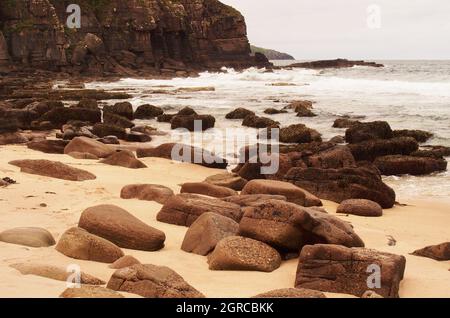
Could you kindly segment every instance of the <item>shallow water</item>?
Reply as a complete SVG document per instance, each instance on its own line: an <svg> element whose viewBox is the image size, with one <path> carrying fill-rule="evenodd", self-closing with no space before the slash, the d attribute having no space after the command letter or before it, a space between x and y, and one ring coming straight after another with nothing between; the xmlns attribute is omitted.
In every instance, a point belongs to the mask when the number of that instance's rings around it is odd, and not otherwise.
<svg viewBox="0 0 450 318"><path fill-rule="evenodd" d="M89 83L88 88L119 89L129 90L133 97L130 101L135 108L145 103L163 107L169 114L189 105L201 114L211 114L217 118L216 128L206 133L203 140L197 139L194 143L219 153L230 159L234 158L237 150L235 145L223 142L232 138L246 139L245 143L255 143L257 133L255 129L242 129L241 121L231 121L224 118L228 112L240 106L253 110L258 114L275 119L283 125L302 123L321 132L325 140L337 135L343 135L345 130L332 128L332 123L337 117L345 115L357 117L367 121L380 120L387 120L394 129L421 129L433 132L436 136L427 143L450 146L450 61L377 61L385 64L385 68L356 67L347 69L331 70L277 70L271 73L252 68L242 72L226 69L219 73L206 72L195 78L177 78L170 80L157 80L125 79L112 83ZM415 196L450 196L450 173L446 172L435 176L415 177L388 177L385 181L394 187L400 198ZM313 118L299 118L292 113L269 116L262 113L268 107L281 108L296 99L308 99L315 102L314 111L318 116ZM155 145L170 141L181 141L170 132L170 125L151 120L142 122L169 132L169 136L158 136L151 142ZM169 94L155 94L154 90L174 90L182 87L214 87L215 91L186 92ZM225 136L224 129L230 127L240 129ZM277 83L288 83L290 86L272 86Z"/></svg>

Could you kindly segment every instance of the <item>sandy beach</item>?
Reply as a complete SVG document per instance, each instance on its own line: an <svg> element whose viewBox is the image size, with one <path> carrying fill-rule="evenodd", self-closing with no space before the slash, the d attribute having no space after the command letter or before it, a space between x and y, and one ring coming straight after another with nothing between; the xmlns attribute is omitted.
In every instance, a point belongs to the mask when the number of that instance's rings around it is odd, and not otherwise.
<svg viewBox="0 0 450 318"><path fill-rule="evenodd" d="M124 249L125 254L134 256L144 264L164 265L173 269L195 288L208 297L230 298L237 297L250 297L260 293L276 289L294 287L298 258L284 262L280 268L271 273L223 271L209 271L206 257L184 252L180 248L187 228L158 222L155 217L162 206L155 202L120 199L120 191L124 185L140 183L162 184L178 192L182 183L203 181L207 177L222 171L189 164L181 164L158 158L142 158L148 168L135 170L101 164L94 160L78 160L66 155L50 155L34 151L22 146L1 146L0 151L0 176L13 178L18 183L0 189L0 231L17 227L42 227L51 232L57 241L61 234L69 228L77 225L80 215L86 208L100 204L113 204L125 209L144 222L166 233L165 248L157 252L144 252ZM404 205L385 210L383 217L377 218L339 215L339 217L352 223L356 233L366 242L366 247L406 256L406 272L400 287L400 297L450 297L450 261L440 262L431 259L408 255L414 250L450 240L448 225L450 221L450 199L437 199L422 197L400 197L399 201ZM77 263L82 270L107 282L114 271L107 264L71 259L56 251L54 247L44 248L32 248L0 242L0 297L58 297L66 288L67 283L34 276L25 276L8 266L15 263L31 262L64 266ZM92 181L74 182L21 173L18 168L7 163L18 159L45 159L57 161L86 170L96 175L97 179ZM324 205L329 213L335 214L337 203L324 201ZM395 238L396 246L389 246L389 237ZM326 294L330 297L353 297L346 295Z"/></svg>

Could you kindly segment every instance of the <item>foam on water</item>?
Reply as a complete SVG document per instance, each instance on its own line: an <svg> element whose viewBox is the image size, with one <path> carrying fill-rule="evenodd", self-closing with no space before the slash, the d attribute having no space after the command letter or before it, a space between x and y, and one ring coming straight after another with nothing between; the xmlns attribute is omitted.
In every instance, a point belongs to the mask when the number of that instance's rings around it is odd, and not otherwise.
<svg viewBox="0 0 450 318"><path fill-rule="evenodd" d="M170 80L147 80L127 78L113 83L92 83L86 86L93 88L129 90L133 97L130 101L134 107L147 103L163 107L168 113L175 112L185 106L192 107L201 113L214 115L217 120L216 128L207 133L208 140L198 145L209 149L228 138L219 133L224 129L230 127L241 128L241 121L225 120L225 114L237 107L245 107L265 116L263 112L268 107L281 108L296 99L309 99L315 101L314 110L319 116L312 118L298 118L292 113L269 116L285 125L303 123L320 131L325 139L344 134L344 130L331 128L332 123L338 116L347 115L358 117L368 121L377 120L387 120L394 129L421 129L432 131L436 136L428 143L450 146L450 61L388 61L385 68L356 67L348 69L319 71L300 69L267 71L263 69L251 68L241 72L226 68L219 72L205 72L194 78L177 78ZM398 179L390 177L386 180L395 187L400 196L414 193L430 195L450 195L450 174L444 173L434 177L402 177ZM181 92L174 94L156 94L152 90L172 90L183 87L214 87L215 91ZM170 125L152 120L142 122L170 132ZM244 133L251 144L256 141L257 129L245 129ZM156 137L152 143L156 145L165 142L172 141L172 135ZM229 158L235 158L235 148L224 148L221 153Z"/></svg>

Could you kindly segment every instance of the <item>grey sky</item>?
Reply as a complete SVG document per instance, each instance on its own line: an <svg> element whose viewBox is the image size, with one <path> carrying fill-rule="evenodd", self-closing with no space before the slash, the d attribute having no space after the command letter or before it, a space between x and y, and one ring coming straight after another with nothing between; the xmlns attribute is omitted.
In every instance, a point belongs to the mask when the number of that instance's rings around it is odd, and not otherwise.
<svg viewBox="0 0 450 318"><path fill-rule="evenodd" d="M282 51L292 54L298 59L351 58L374 59L450 59L450 0L286 0L220 0L241 11L246 18L249 36L252 44ZM369 28L367 22L369 15L367 8L373 4L378 5L381 10L381 28Z"/></svg>

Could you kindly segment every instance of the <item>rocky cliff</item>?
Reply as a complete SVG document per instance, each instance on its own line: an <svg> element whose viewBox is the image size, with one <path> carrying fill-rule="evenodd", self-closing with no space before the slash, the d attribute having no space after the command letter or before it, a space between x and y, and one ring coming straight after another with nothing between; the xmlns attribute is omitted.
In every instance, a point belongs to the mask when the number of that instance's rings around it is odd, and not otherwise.
<svg viewBox="0 0 450 318"><path fill-rule="evenodd" d="M216 68L223 66L231 66L241 68L253 65L267 65L267 60L261 55L251 56L250 46L247 38L245 20L238 11L216 0L22 0L0 0L0 66L13 65L17 68L30 67L77 73L90 74L163 72L168 70L181 72L195 69ZM70 14L66 12L68 6L73 3L79 4L81 11L81 28L68 28L66 22Z"/></svg>
<svg viewBox="0 0 450 318"><path fill-rule="evenodd" d="M286 53L280 52L275 50L258 47L251 45L251 51L254 53L259 53L263 54L270 60L296 60L293 56Z"/></svg>

